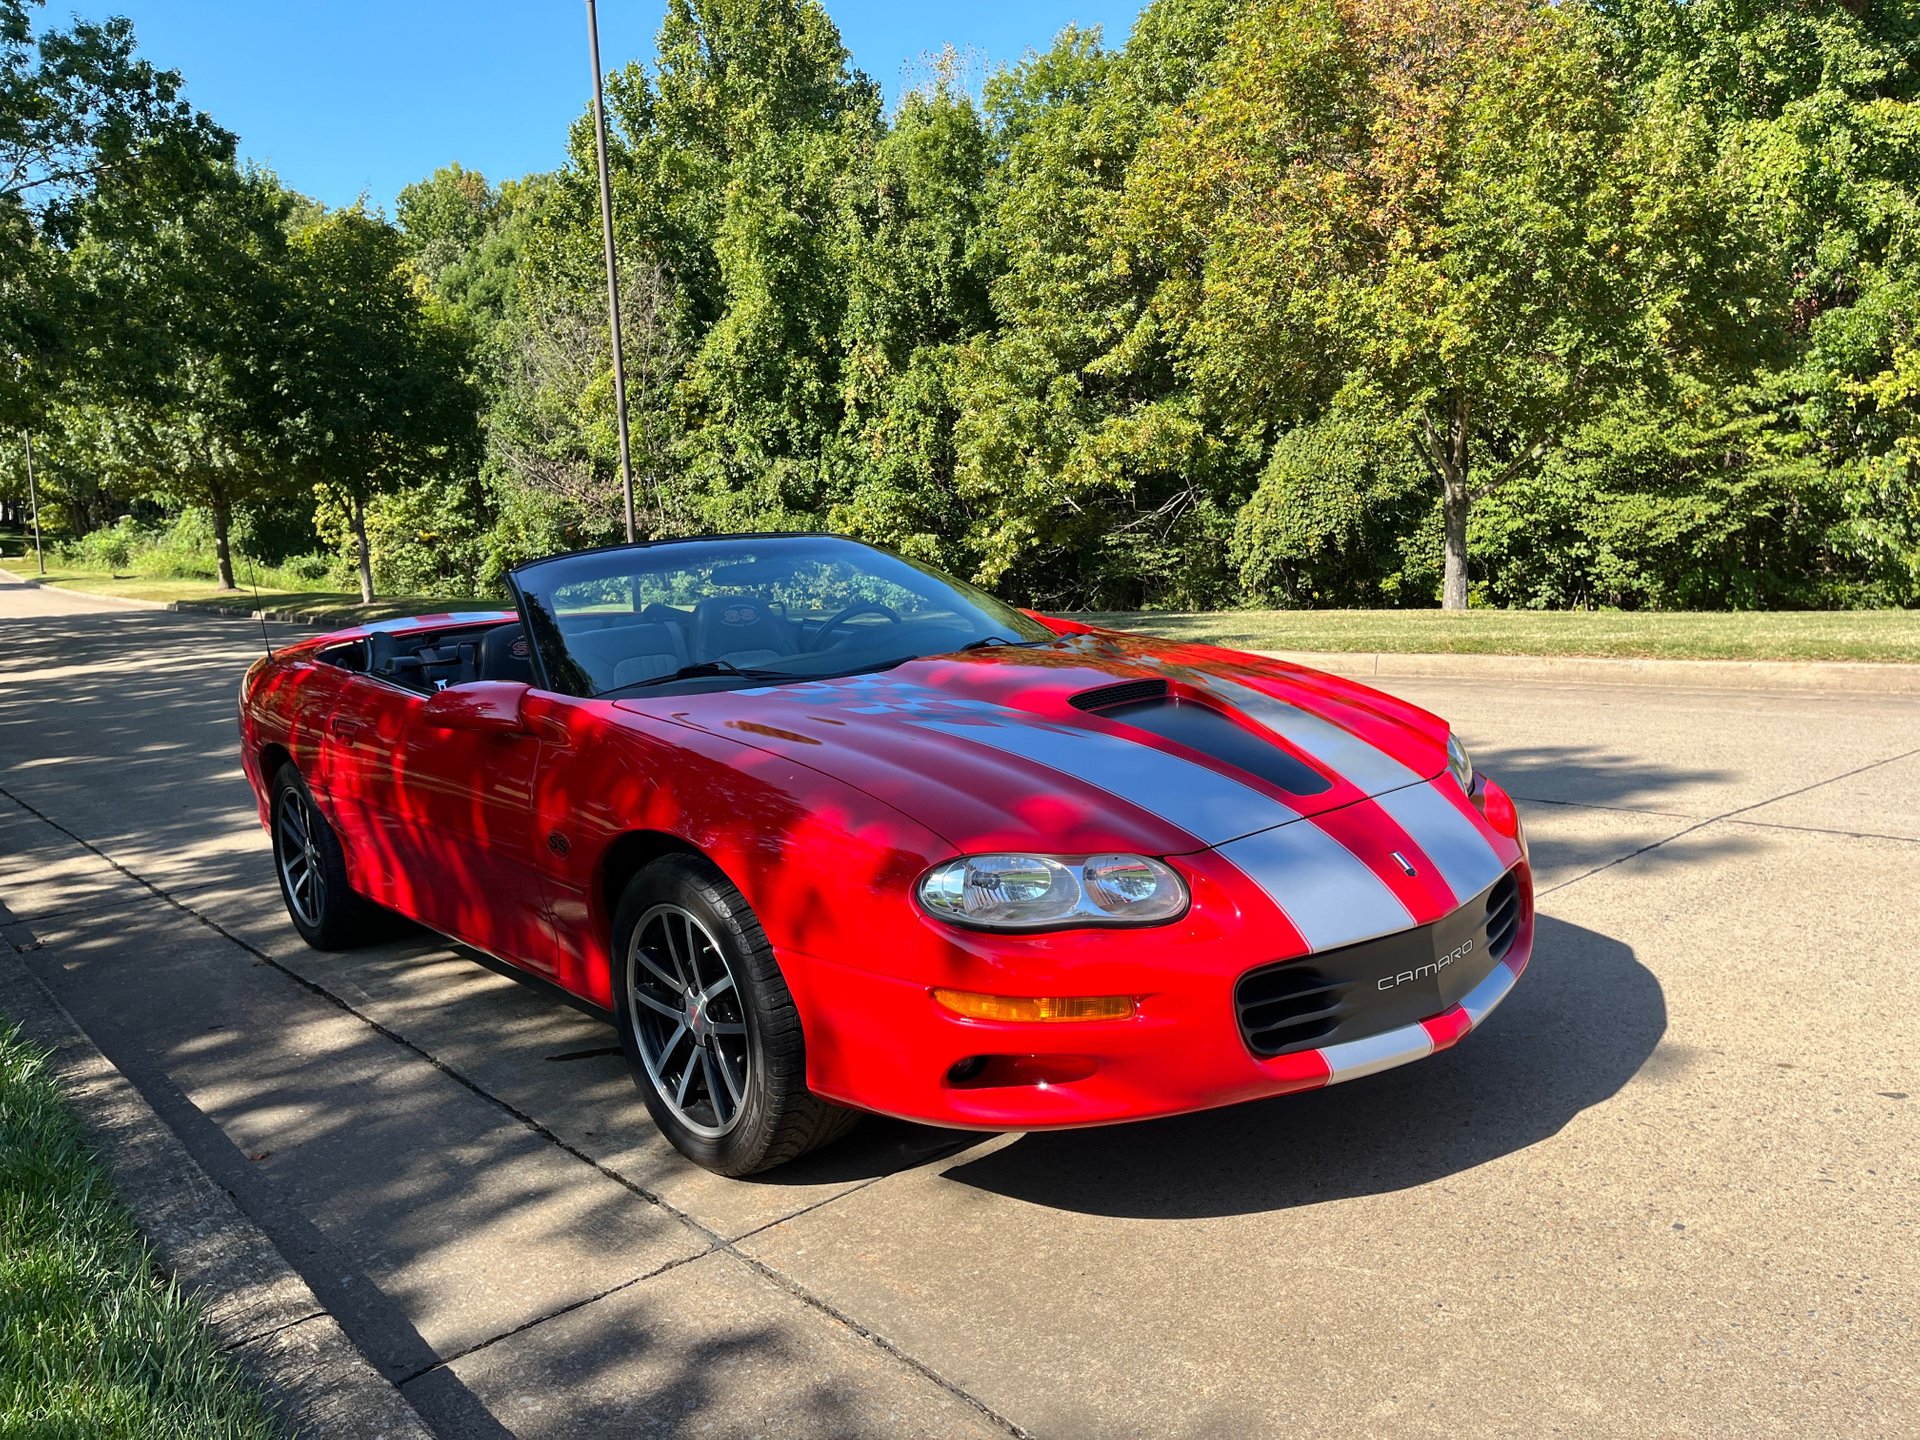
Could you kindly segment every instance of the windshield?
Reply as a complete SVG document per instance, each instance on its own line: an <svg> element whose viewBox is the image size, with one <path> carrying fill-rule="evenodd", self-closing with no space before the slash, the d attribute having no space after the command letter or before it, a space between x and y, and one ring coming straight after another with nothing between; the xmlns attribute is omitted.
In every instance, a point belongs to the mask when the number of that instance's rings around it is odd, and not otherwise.
<svg viewBox="0 0 1920 1440"><path fill-rule="evenodd" d="M1038 643L1055 638L1044 626L972 586L886 551L837 537L804 535L701 539L612 548L536 562L513 571L512 580L550 689L586 696L698 689L820 678L877 669L978 645Z"/></svg>

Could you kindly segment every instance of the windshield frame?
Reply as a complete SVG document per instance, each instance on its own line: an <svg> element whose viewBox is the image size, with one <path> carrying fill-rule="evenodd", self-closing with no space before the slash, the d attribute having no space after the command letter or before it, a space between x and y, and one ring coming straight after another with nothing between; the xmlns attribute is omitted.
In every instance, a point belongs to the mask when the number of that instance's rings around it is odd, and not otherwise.
<svg viewBox="0 0 1920 1440"><path fill-rule="evenodd" d="M540 689L586 699L618 699L640 694L669 695L804 683L890 669L913 660L948 654L993 635L1010 645L1040 645L1058 638L1055 632L1020 609L937 568L884 547L829 532L794 531L693 536L611 545L553 555L514 567L506 577L527 636ZM852 663L786 673L749 664L740 665L743 674L710 671L675 679L660 677L597 689L592 675L569 649L565 625L548 607L553 595L565 585L674 571L667 563L652 568L635 561L649 552L680 552L694 570L701 551L711 552L717 565L748 551L759 555L761 545L770 547L776 560L780 550L791 549L795 565L838 558L818 551L843 547L856 566L862 552L878 561L873 578L926 599L950 591L956 614L976 611L986 627L971 639L921 653L876 653ZM927 584L925 589L884 571L901 566ZM689 668L722 656L705 657L688 654Z"/></svg>

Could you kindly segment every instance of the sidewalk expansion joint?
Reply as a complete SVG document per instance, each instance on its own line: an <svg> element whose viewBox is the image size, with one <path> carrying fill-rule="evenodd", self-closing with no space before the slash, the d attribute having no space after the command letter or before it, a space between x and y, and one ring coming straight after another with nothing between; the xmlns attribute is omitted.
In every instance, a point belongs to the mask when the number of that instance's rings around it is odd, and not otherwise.
<svg viewBox="0 0 1920 1440"><path fill-rule="evenodd" d="M1654 818L1686 820L1697 818L1680 812L1671 812L1627 805L1607 805L1588 801L1570 800L1533 796L1526 796L1510 791L1511 799L1523 804L1555 806L1561 808L1575 808L1622 814L1629 814Z"/></svg>
<svg viewBox="0 0 1920 1440"><path fill-rule="evenodd" d="M561 1305L484 1339L477 1341L397 1379L394 1383L402 1388L476 1353L557 1319L578 1311L665 1273L719 1252L716 1246L690 1255L676 1258L640 1275L635 1276L595 1293Z"/></svg>
<svg viewBox="0 0 1920 1440"><path fill-rule="evenodd" d="M1692 824L1673 834L1654 841L1537 892L1544 895L1566 888L1717 824L1733 820L1737 817L1771 804L1919 755L1920 746L1907 751L1864 764L1847 771L1727 811ZM1737 823L1751 825L1768 823L1746 821ZM1798 828L1782 826L1775 828Z"/></svg>
<svg viewBox="0 0 1920 1440"><path fill-rule="evenodd" d="M304 1315L276 1324L258 1332L238 1337L224 1344L219 1348L228 1353L240 1350L315 1320L328 1318L331 1313L323 1308ZM230 1200L236 1198L229 1195Z"/></svg>
<svg viewBox="0 0 1920 1440"><path fill-rule="evenodd" d="M1731 818L1726 823L1744 827L1770 829L1799 833L1828 835L1840 838L1885 841L1911 845L1920 845L1920 836L1886 834L1882 832L1839 829L1834 827L1790 824L1784 822Z"/></svg>
<svg viewBox="0 0 1920 1440"><path fill-rule="evenodd" d="M131 869L93 843L1 786L0 795L95 855L147 891L307 991L337 1007L384 1038L408 1050L475 1095L509 1115L536 1136L684 1224L707 1241L708 1251L726 1253L754 1270L803 1303L835 1321L898 1362L961 1401L1009 1435L1025 1440L1028 1433L954 1382L769 1265L738 1250L733 1242L698 1219L562 1138L550 1128L422 1047L354 1006L349 1001L304 976ZM854 1191L847 1191L807 1208L816 1209ZM441 1367L429 1366L421 1375Z"/></svg>

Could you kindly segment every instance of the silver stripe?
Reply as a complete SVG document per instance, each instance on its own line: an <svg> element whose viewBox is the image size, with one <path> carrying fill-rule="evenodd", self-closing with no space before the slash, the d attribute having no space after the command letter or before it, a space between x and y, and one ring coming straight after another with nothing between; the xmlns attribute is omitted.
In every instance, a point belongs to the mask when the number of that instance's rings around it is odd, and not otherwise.
<svg viewBox="0 0 1920 1440"><path fill-rule="evenodd" d="M1041 723L954 723L912 716L907 723L999 750L1047 767L1104 790L1188 832L1207 846L1299 819L1290 808L1218 772L1144 745L1094 731L1069 731Z"/></svg>
<svg viewBox="0 0 1920 1440"><path fill-rule="evenodd" d="M1438 869L1459 904L1464 904L1496 881L1505 867L1472 822L1436 787L1453 783L1450 777L1432 783L1416 785L1374 797L1374 802L1405 830Z"/></svg>
<svg viewBox="0 0 1920 1440"><path fill-rule="evenodd" d="M1477 1028L1487 1016L1504 1000L1515 984L1517 977L1513 970L1501 961L1458 1004L1467 1012L1471 1027Z"/></svg>
<svg viewBox="0 0 1920 1440"><path fill-rule="evenodd" d="M443 616L425 617L398 617L393 619L368 623L361 627L370 632L393 632L411 629L424 629L443 628L449 625L498 621L512 618L513 611L472 611L468 612L450 612Z"/></svg>
<svg viewBox="0 0 1920 1440"><path fill-rule="evenodd" d="M1210 690L1307 755L1370 794L1407 786L1423 778L1419 773L1330 720L1245 685L1208 674L1198 678Z"/></svg>
<svg viewBox="0 0 1920 1440"><path fill-rule="evenodd" d="M1320 1052L1330 1068L1329 1085L1366 1076L1424 1058L1434 1052L1432 1038L1423 1025L1417 1023L1358 1040L1322 1047Z"/></svg>
<svg viewBox="0 0 1920 1440"><path fill-rule="evenodd" d="M1411 927L1414 919L1399 898L1362 860L1316 825L1303 823L1252 835L1220 848L1220 853L1251 879L1285 913L1315 952L1330 949Z"/></svg>

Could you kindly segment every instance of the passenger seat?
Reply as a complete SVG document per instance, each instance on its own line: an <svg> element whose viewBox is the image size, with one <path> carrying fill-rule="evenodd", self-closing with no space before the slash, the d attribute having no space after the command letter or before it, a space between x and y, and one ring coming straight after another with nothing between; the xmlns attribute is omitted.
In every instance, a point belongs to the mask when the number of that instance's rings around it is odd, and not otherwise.
<svg viewBox="0 0 1920 1440"><path fill-rule="evenodd" d="M485 632L479 643L476 670L480 680L537 684L531 660L530 647L522 624L516 622L499 625Z"/></svg>

